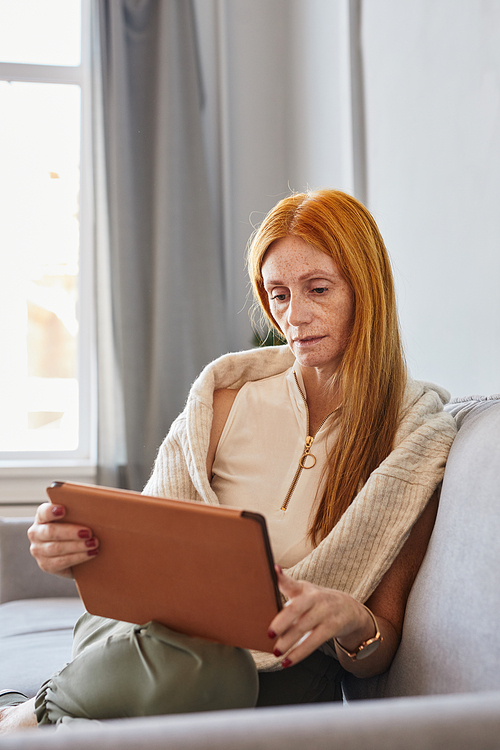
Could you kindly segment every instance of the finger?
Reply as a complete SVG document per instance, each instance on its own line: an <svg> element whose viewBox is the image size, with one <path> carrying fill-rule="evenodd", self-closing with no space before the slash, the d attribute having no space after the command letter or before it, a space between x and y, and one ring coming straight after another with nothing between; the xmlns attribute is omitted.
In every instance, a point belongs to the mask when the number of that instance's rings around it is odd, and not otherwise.
<svg viewBox="0 0 500 750"><path fill-rule="evenodd" d="M70 575L67 569L93 558L99 551L99 540L95 537L86 538L54 539L45 542L35 535L30 546L30 553L36 560L40 568L46 572L62 575ZM42 537L49 526L57 526L57 523L38 526Z"/></svg>
<svg viewBox="0 0 500 750"><path fill-rule="evenodd" d="M35 523L40 523L40 524L52 522L57 519L58 520L62 519L66 512L65 506L55 505L48 502L39 506L36 512Z"/></svg>
<svg viewBox="0 0 500 750"><path fill-rule="evenodd" d="M94 556L96 551L99 547L99 540L93 536L92 538L79 541L75 541L71 540L53 541L43 543L33 542L30 546L30 551L33 557L35 557L39 563L43 560L50 558L57 558L70 555L80 555L82 560L90 556Z"/></svg>
<svg viewBox="0 0 500 750"><path fill-rule="evenodd" d="M268 633L270 638L283 637L299 620L304 614L314 606L314 595L312 591L308 591L307 585L302 587L302 592L293 598L288 600L281 611L272 620Z"/></svg>
<svg viewBox="0 0 500 750"><path fill-rule="evenodd" d="M282 662L282 666L285 668L295 665L310 655L322 645L327 639L323 628L320 625L318 628L307 632L304 635L288 653L284 652L286 655Z"/></svg>
<svg viewBox="0 0 500 750"><path fill-rule="evenodd" d="M99 540L94 537L88 539L78 540L69 539L55 540L44 542L33 542L31 545L32 554L35 553L41 557L58 557L62 555L82 553L99 547Z"/></svg>
<svg viewBox="0 0 500 750"><path fill-rule="evenodd" d="M278 586L281 592L289 599L299 594L303 587L303 582L294 580L283 572L282 568L278 565L274 565L276 570Z"/></svg>
<svg viewBox="0 0 500 750"><path fill-rule="evenodd" d="M277 634L281 633L283 628L293 620L290 609L285 613L285 609L289 607L293 598L299 596L302 592L304 588L304 582L300 581L296 581L285 574L280 566L276 564L274 565L277 576L278 586L280 590L287 598L283 608L273 620L270 624L268 634L270 638L275 638Z"/></svg>
<svg viewBox="0 0 500 750"><path fill-rule="evenodd" d="M42 557L37 559L39 567L45 572L65 577L72 577L72 569L76 566L89 561L98 553L98 548L84 553L79 553L67 554L54 557Z"/></svg>
<svg viewBox="0 0 500 750"><path fill-rule="evenodd" d="M28 530L28 537L32 543L43 543L61 540L83 540L93 538L93 534L91 529L75 524L59 523L55 523L33 524Z"/></svg>
<svg viewBox="0 0 500 750"><path fill-rule="evenodd" d="M287 653L290 649L295 648L304 638L310 634L318 634L324 640L328 639L330 631L329 623L325 622L325 617L321 607L316 606L312 606L295 619L286 630L281 633L275 644L275 655L279 655ZM318 645L322 642L321 640Z"/></svg>

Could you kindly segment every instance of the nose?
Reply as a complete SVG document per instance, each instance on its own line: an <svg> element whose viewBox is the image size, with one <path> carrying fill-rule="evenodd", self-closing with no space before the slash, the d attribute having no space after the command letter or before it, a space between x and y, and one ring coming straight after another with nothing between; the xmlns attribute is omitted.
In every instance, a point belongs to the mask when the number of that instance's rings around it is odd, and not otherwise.
<svg viewBox="0 0 500 750"><path fill-rule="evenodd" d="M287 321L290 326L295 327L305 324L310 323L312 318L312 312L309 304L304 295L291 293L291 295L287 313Z"/></svg>

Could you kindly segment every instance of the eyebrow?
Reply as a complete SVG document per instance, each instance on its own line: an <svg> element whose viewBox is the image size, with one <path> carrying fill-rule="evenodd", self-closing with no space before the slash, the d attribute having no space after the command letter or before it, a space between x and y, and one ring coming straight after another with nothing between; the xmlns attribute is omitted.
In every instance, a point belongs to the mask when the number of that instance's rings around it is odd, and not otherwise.
<svg viewBox="0 0 500 750"><path fill-rule="evenodd" d="M326 279L333 278L333 275L330 273L325 273L325 269L313 269L297 277L297 281L304 281L309 279L318 278ZM283 281L279 279L277 280L269 279L271 280L264 281L264 285L277 286L284 285Z"/></svg>

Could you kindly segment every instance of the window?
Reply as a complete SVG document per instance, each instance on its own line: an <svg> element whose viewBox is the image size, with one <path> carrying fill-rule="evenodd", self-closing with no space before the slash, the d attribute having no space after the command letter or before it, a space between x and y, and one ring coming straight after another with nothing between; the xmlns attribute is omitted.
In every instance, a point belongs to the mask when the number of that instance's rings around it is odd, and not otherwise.
<svg viewBox="0 0 500 750"><path fill-rule="evenodd" d="M89 0L0 0L0 357L0 482L0 504L21 498L25 501L40 500L38 490L13 490L12 478L42 477L39 486L54 478L55 467L76 467L73 473L84 479L92 475L93 453L92 325L91 181L90 177Z"/></svg>

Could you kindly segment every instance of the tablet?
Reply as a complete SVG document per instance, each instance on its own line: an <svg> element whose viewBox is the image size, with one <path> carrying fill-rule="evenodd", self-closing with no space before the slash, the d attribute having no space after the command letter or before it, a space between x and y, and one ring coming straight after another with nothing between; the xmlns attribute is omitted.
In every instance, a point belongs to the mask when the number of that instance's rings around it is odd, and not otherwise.
<svg viewBox="0 0 500 750"><path fill-rule="evenodd" d="M176 631L234 646L272 652L275 643L266 635L271 621L282 607L265 520L262 515L238 509L178 500L149 497L136 492L65 482L54 482L47 490L51 503L66 506L67 512L61 521L89 526L100 541L99 555L72 569L82 601L90 614L140 624L157 621Z"/></svg>

